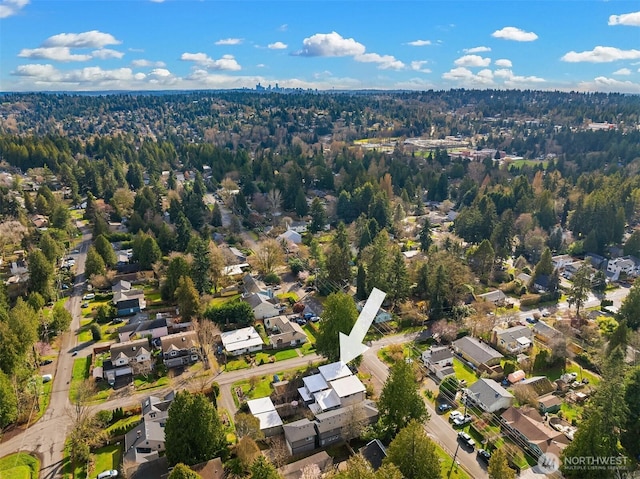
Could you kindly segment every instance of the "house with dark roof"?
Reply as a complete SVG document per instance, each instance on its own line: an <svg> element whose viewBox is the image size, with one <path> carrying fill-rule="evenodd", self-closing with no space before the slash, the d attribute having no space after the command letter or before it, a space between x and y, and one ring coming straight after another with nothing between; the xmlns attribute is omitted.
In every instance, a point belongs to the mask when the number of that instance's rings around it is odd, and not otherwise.
<svg viewBox="0 0 640 479"><path fill-rule="evenodd" d="M422 353L421 358L426 368L439 379L441 380L448 375L455 374L453 367L453 360L454 354L450 348L443 346L441 347L433 346Z"/></svg>
<svg viewBox="0 0 640 479"><path fill-rule="evenodd" d="M113 386L118 379L125 380L130 380L133 375L147 373L153 369L154 365L151 356L151 349L147 338L142 339L117 343L110 345L110 360L103 363L103 372L104 378Z"/></svg>
<svg viewBox="0 0 640 479"><path fill-rule="evenodd" d="M505 329L497 327L492 329L491 343L496 346L499 350L503 351L508 354L519 354L529 350L533 343L533 332L531 328L522 325L518 325Z"/></svg>
<svg viewBox="0 0 640 479"><path fill-rule="evenodd" d="M453 342L452 346L455 352L461 356L465 360L469 362L475 367L479 367L482 365L489 367L500 363L504 356L487 344L475 338L469 336L465 336Z"/></svg>
<svg viewBox="0 0 640 479"><path fill-rule="evenodd" d="M478 300L482 300L498 305L504 304L507 298L504 292L500 290L495 290L482 294L478 295Z"/></svg>
<svg viewBox="0 0 640 479"><path fill-rule="evenodd" d="M264 321L265 328L268 330L269 340L273 348L277 349L302 345L308 341L307 335L299 324L294 322L289 321L289 319L283 316L275 316L277 317L267 318Z"/></svg>
<svg viewBox="0 0 640 479"><path fill-rule="evenodd" d="M562 399L558 396L552 394L548 394L538 399L538 409L541 414L548 414L557 413L561 408L562 403Z"/></svg>
<svg viewBox="0 0 640 479"><path fill-rule="evenodd" d="M321 474L329 471L333 469L333 458L328 455L326 451L321 451L317 453L281 467L278 470L283 479L301 479L306 468L316 465Z"/></svg>
<svg viewBox="0 0 640 479"><path fill-rule="evenodd" d="M168 368L183 366L192 364L200 359L200 350L196 332L194 331L187 331L180 333L163 336L160 340L164 364Z"/></svg>
<svg viewBox="0 0 640 479"><path fill-rule="evenodd" d="M558 337L562 337L562 333L548 324L542 320L538 320L533 327L533 331L536 338L546 343Z"/></svg>
<svg viewBox="0 0 640 479"><path fill-rule="evenodd" d="M160 338L169 334L168 329L167 318L162 317L158 319L150 320L134 321L118 329L119 342L129 341L136 338L146 337L150 336L153 339Z"/></svg>
<svg viewBox="0 0 640 479"><path fill-rule="evenodd" d="M365 445L358 450L371 465L375 472L381 467L384 460L387 456L387 452L386 449L379 439L374 439Z"/></svg>
<svg viewBox="0 0 640 479"><path fill-rule="evenodd" d="M115 305L117 312L117 316L127 316L135 314L140 312L147 306L143 299L141 304L141 297L134 297L136 298L119 300Z"/></svg>
<svg viewBox="0 0 640 479"><path fill-rule="evenodd" d="M543 422L543 418L540 415L534 408L524 407L518 409L511 407L502 413L501 418L502 428L505 433L518 443L526 443L528 449L536 458L540 456L544 453L552 453L560 456L563 449L568 445L569 441L564 433L552 429Z"/></svg>
<svg viewBox="0 0 640 479"><path fill-rule="evenodd" d="M514 397L510 392L505 389L498 383L491 379L481 378L474 383L465 391L467 400L479 407L486 412L494 412L511 407L514 401Z"/></svg>

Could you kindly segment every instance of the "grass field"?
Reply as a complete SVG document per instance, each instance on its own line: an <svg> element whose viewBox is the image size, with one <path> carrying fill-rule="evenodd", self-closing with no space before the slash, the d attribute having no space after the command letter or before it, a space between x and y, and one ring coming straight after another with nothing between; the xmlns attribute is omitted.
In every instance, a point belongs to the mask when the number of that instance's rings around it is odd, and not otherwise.
<svg viewBox="0 0 640 479"><path fill-rule="evenodd" d="M122 446L117 444L116 445L112 445L96 450L94 456L95 460L92 475L96 475L106 470L115 469L119 469L122 456Z"/></svg>
<svg viewBox="0 0 640 479"><path fill-rule="evenodd" d="M229 360L226 364L224 368L224 370L228 371L232 371L236 370L249 368L251 366L243 359L236 359L234 360Z"/></svg>
<svg viewBox="0 0 640 479"><path fill-rule="evenodd" d="M168 376L164 376L157 378L154 374L147 377L140 375L134 377L134 386L136 391L140 391L159 388L167 386L169 384L170 380Z"/></svg>
<svg viewBox="0 0 640 479"><path fill-rule="evenodd" d="M18 453L0 458L0 479L38 479L40 471L40 461L35 457L25 453Z"/></svg>
<svg viewBox="0 0 640 479"><path fill-rule="evenodd" d="M478 378L473 370L469 367L456 358L454 358L453 365L456 377L459 381L464 380L466 381L466 385L467 387L476 382Z"/></svg>
<svg viewBox="0 0 640 479"><path fill-rule="evenodd" d="M86 378L87 379L89 376L89 372L91 363L91 359L88 357L86 358L79 358L74 360L73 368L72 373L72 378L69 391L69 399L73 402L77 394L79 388Z"/></svg>
<svg viewBox="0 0 640 479"><path fill-rule="evenodd" d="M280 361L298 357L297 351L293 349L289 349L287 350L279 351L274 354L276 361Z"/></svg>
<svg viewBox="0 0 640 479"><path fill-rule="evenodd" d="M437 453L439 458L440 458L441 476L442 477L462 479L470 479L470 477L460 466L454 465L452 457L437 443L435 443ZM450 470L451 472L449 476Z"/></svg>

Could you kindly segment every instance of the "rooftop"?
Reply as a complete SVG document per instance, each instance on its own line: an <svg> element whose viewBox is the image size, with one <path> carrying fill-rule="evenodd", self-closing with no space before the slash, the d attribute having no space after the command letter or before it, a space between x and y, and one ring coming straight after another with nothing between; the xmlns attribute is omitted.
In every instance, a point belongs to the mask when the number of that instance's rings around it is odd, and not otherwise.
<svg viewBox="0 0 640 479"><path fill-rule="evenodd" d="M318 368L321 374L325 381L330 382L353 374L351 371L343 362L338 361L333 363L321 366Z"/></svg>
<svg viewBox="0 0 640 479"><path fill-rule="evenodd" d="M340 398L343 398L357 393L366 391L365 387L358 377L352 375L330 382L331 386Z"/></svg>
<svg viewBox="0 0 640 479"><path fill-rule="evenodd" d="M255 415L257 414L264 413L270 411L275 411L275 407L270 397L264 397L247 401L247 405L249 408L251 413Z"/></svg>

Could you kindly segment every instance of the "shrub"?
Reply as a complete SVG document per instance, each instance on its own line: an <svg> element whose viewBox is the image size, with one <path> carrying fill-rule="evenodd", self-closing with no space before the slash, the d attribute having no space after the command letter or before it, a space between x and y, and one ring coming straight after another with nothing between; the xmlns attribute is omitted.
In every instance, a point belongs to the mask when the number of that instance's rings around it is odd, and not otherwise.
<svg viewBox="0 0 640 479"><path fill-rule="evenodd" d="M536 305L540 303L541 299L540 295L534 294L526 294L521 297L520 301L520 305L523 306L531 306Z"/></svg>
<svg viewBox="0 0 640 479"><path fill-rule="evenodd" d="M97 324L93 323L90 328L91 334L92 334L92 338L94 341L98 341L102 339L102 333L100 328Z"/></svg>
<svg viewBox="0 0 640 479"><path fill-rule="evenodd" d="M281 283L281 279L277 273L273 272L271 272L264 276L264 282L267 284L279 284Z"/></svg>
<svg viewBox="0 0 640 479"><path fill-rule="evenodd" d="M112 423L113 419L113 411L106 410L102 410L97 413L96 416L97 419L103 426L104 427Z"/></svg>

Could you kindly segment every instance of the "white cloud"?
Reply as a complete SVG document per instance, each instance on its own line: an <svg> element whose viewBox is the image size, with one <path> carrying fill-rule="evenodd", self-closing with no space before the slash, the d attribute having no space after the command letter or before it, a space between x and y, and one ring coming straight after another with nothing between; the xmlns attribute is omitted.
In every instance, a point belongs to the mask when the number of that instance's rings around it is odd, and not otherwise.
<svg viewBox="0 0 640 479"><path fill-rule="evenodd" d="M223 55L221 59L215 60L204 53L190 53L186 52L181 55L181 60L186 61L191 61L210 70L221 70L236 71L241 70L241 66L238 64L233 55Z"/></svg>
<svg viewBox="0 0 640 479"><path fill-rule="evenodd" d="M303 49L294 54L301 56L314 57L318 56L323 57L337 57L362 55L365 51L365 46L351 38L344 38L335 31L327 34L319 33L315 34L303 40Z"/></svg>
<svg viewBox="0 0 640 479"><path fill-rule="evenodd" d="M278 41L270 44L268 44L268 48L274 50L285 49L289 46L288 45L282 42Z"/></svg>
<svg viewBox="0 0 640 479"><path fill-rule="evenodd" d="M144 59L136 59L131 62L131 65L135 67L154 67L159 68L167 66L164 62L160 61L156 61L156 62Z"/></svg>
<svg viewBox="0 0 640 479"><path fill-rule="evenodd" d="M288 27L288 24L283 24L278 27L278 31L285 32L283 31L287 31Z"/></svg>
<svg viewBox="0 0 640 479"><path fill-rule="evenodd" d="M149 0L153 3L164 3L165 0Z"/></svg>
<svg viewBox="0 0 640 479"><path fill-rule="evenodd" d="M431 70L423 67L429 62L425 61L412 61L410 65L412 70L417 71L424 73L431 73Z"/></svg>
<svg viewBox="0 0 640 479"><path fill-rule="evenodd" d="M483 46L479 46L477 47L470 48L466 49L463 49L463 52L468 54L479 53L487 52L492 51L490 47Z"/></svg>
<svg viewBox="0 0 640 479"><path fill-rule="evenodd" d="M612 15L609 17L608 24L612 26L617 25L640 26L640 11L636 12L618 15Z"/></svg>
<svg viewBox="0 0 640 479"><path fill-rule="evenodd" d="M266 64L260 63L261 64L257 64L256 67L259 68L265 68L266 66Z"/></svg>
<svg viewBox="0 0 640 479"><path fill-rule="evenodd" d="M88 54L72 54L69 47L39 47L41 48L29 49L23 49L18 53L18 57L34 59L44 59L64 62L75 61L88 61L93 57Z"/></svg>
<svg viewBox="0 0 640 479"><path fill-rule="evenodd" d="M512 67L512 63L510 60L506 59L499 59L494 62L496 66L507 68L511 68Z"/></svg>
<svg viewBox="0 0 640 479"><path fill-rule="evenodd" d="M35 77L52 77L56 74L57 70L50 64L28 64L18 66L16 70L13 74L18 76Z"/></svg>
<svg viewBox="0 0 640 479"><path fill-rule="evenodd" d="M364 53L359 55L354 56L354 59L359 62L368 63L377 63L379 69L389 69L400 70L405 68L405 64L401 61L397 60L394 56L390 55L382 55L375 53Z"/></svg>
<svg viewBox="0 0 640 479"><path fill-rule="evenodd" d="M622 68L618 70L614 72L613 71L613 75L622 75L624 76L631 75L631 70L627 68Z"/></svg>
<svg viewBox="0 0 640 479"><path fill-rule="evenodd" d="M630 60L640 58L640 50L624 50L614 47L596 46L593 50L589 51L579 52L571 51L565 54L560 60L573 63L580 62L601 63L618 61L619 60Z"/></svg>
<svg viewBox="0 0 640 479"><path fill-rule="evenodd" d="M408 44L408 45L420 47L421 46L427 46L432 44L433 43L429 40L417 40L406 43Z"/></svg>
<svg viewBox="0 0 640 479"><path fill-rule="evenodd" d="M516 27L508 26L496 31L492 33L492 37L497 38L522 42L527 42L534 41L538 39L538 35L533 32L527 32Z"/></svg>
<svg viewBox="0 0 640 479"><path fill-rule="evenodd" d="M116 39L113 35L95 30L80 33L62 33L50 37L41 45L44 47L58 47L81 48L102 48L108 45L115 45L123 43Z"/></svg>
<svg viewBox="0 0 640 479"><path fill-rule="evenodd" d="M640 83L634 83L630 81L623 81L602 76L596 78L591 82L580 82L577 90L589 92L593 91L608 92L633 93L640 93Z"/></svg>
<svg viewBox="0 0 640 479"><path fill-rule="evenodd" d="M134 74L134 79L139 80L144 80L146 76L144 73L139 73L141 72Z"/></svg>
<svg viewBox="0 0 640 479"><path fill-rule="evenodd" d="M29 0L3 0L0 4L0 18L6 18L13 15L17 14L21 9L29 3Z"/></svg>
<svg viewBox="0 0 640 479"><path fill-rule="evenodd" d="M105 48L101 48L103 49L94 50L91 54L93 58L106 59L119 59L123 57L124 53L116 50Z"/></svg>
<svg viewBox="0 0 640 479"><path fill-rule="evenodd" d="M153 70L148 74L150 75L158 77L167 77L171 76L171 72L168 70L164 68L158 68Z"/></svg>
<svg viewBox="0 0 640 479"><path fill-rule="evenodd" d="M478 55L466 55L459 58L453 63L457 66L468 67L484 67L489 66L491 62L491 58L484 58Z"/></svg>
<svg viewBox="0 0 640 479"><path fill-rule="evenodd" d="M512 70L508 69L499 69L494 72L495 77L504 79L504 85L508 87L520 87L524 85L531 84L543 83L547 81L542 78L534 76L521 76L513 74Z"/></svg>
<svg viewBox="0 0 640 479"><path fill-rule="evenodd" d="M228 38L224 39L221 39L215 42L215 45L238 45L242 43L244 39L238 38Z"/></svg>
<svg viewBox="0 0 640 479"><path fill-rule="evenodd" d="M465 67L458 67L446 72L442 75L442 79L453 81L462 84L472 86L476 86L480 85L485 86L494 85L492 70L484 69L475 74Z"/></svg>

